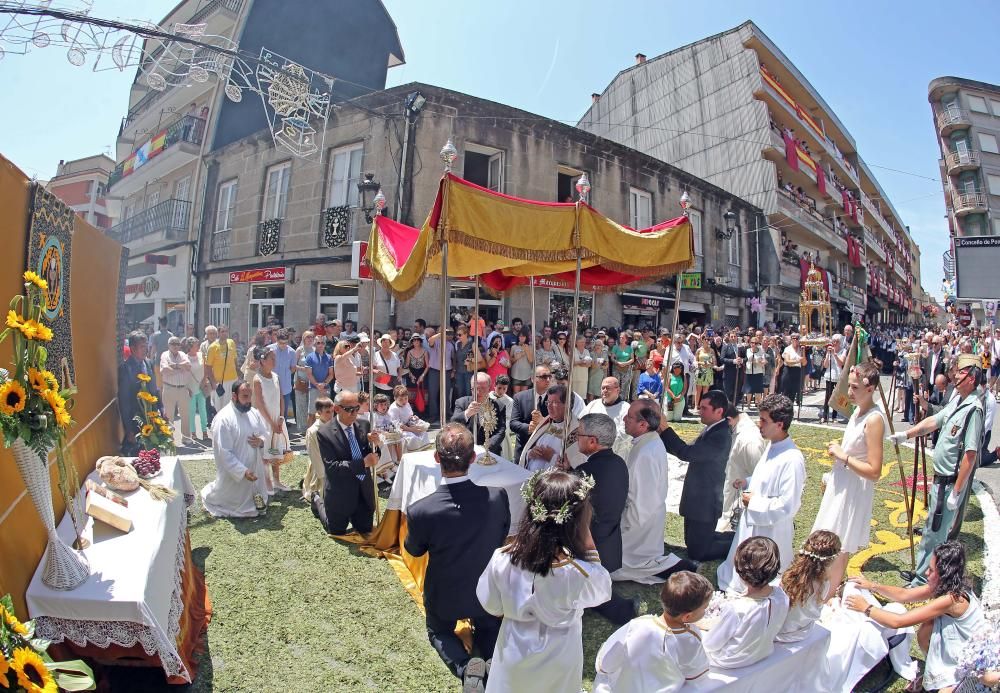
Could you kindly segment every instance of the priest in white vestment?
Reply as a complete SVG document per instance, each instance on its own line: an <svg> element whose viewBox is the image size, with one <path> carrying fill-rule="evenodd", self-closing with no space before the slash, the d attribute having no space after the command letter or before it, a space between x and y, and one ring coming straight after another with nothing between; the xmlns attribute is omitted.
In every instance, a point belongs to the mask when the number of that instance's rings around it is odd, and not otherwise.
<svg viewBox="0 0 1000 693"><path fill-rule="evenodd" d="M744 507L729 554L717 571L719 590L741 594L746 592L746 586L735 571L733 561L735 553L741 542L753 536L770 537L779 547L781 572L787 569L793 558L794 518L800 506L806 474L804 456L789 436L788 429L793 418L793 403L783 395L770 395L761 402L759 425L763 438L771 443L746 486L746 480L736 481L743 489L742 500Z"/></svg>
<svg viewBox="0 0 1000 693"><path fill-rule="evenodd" d="M617 430L617 436L612 450L623 459L627 459L633 438L626 432L624 420L630 404L621 398L620 382L614 377L607 377L602 380L601 387L601 397L586 404L582 415L594 413L606 414L615 422Z"/></svg>
<svg viewBox="0 0 1000 693"><path fill-rule="evenodd" d="M763 438L757 425L746 413L741 413L731 404L725 415L732 431L732 445L726 469L726 474L723 490L723 511L716 528L719 533L731 531L731 519L733 508L740 491L732 485L736 480L750 478L759 462L762 458L767 447L767 442Z"/></svg>
<svg viewBox="0 0 1000 693"><path fill-rule="evenodd" d="M547 399L548 413L531 432L517 463L532 473L541 470L556 466L562 456L564 435L569 428L567 455L569 465L574 468L586 461L586 457L579 452L576 441L577 418L567 416L566 400L570 392L565 385L556 385L549 388L546 395Z"/></svg>
<svg viewBox="0 0 1000 693"><path fill-rule="evenodd" d="M268 427L261 416L251 405L252 391L250 385L243 380L233 384L231 400L216 416L212 423L213 454L217 470L216 478L202 489L201 494L203 504L207 512L216 517L253 517L259 514L255 496L262 505L266 505L268 498L265 482L265 473L260 453L265 443Z"/></svg>
<svg viewBox="0 0 1000 693"><path fill-rule="evenodd" d="M630 452L626 462L629 474L629 490L621 525L622 537L622 567L611 575L614 581L630 580L644 584L662 583L681 564L679 558L672 554L664 555L664 533L666 517L666 499L668 487L667 453L658 433L661 415L657 401L643 399L632 403L625 417L626 429L633 440Z"/></svg>

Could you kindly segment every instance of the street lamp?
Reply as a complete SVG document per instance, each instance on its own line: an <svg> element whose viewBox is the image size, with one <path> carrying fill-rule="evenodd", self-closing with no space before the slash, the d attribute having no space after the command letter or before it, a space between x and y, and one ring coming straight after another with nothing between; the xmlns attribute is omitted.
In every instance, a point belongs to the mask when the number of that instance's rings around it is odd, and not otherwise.
<svg viewBox="0 0 1000 693"><path fill-rule="evenodd" d="M727 240L731 239L734 233L738 233L740 228L737 222L738 216L734 211L729 210L722 215L725 221L725 230L717 230L717 237L721 240Z"/></svg>
<svg viewBox="0 0 1000 693"><path fill-rule="evenodd" d="M689 213L688 212L690 205L690 199L687 191L684 191L680 199L680 204L682 211L683 216L687 217Z"/></svg>
<svg viewBox="0 0 1000 693"><path fill-rule="evenodd" d="M360 206L364 212L367 223L371 224L375 215L381 214L382 210L385 206L386 202L386 198L382 192L380 183L374 180L374 173L364 173L364 180L357 183L360 199ZM374 192L374 196L369 204L368 199Z"/></svg>
<svg viewBox="0 0 1000 693"><path fill-rule="evenodd" d="M591 185L587 176L584 172L577 181L575 186L581 202L588 203L588 197L591 189Z"/></svg>

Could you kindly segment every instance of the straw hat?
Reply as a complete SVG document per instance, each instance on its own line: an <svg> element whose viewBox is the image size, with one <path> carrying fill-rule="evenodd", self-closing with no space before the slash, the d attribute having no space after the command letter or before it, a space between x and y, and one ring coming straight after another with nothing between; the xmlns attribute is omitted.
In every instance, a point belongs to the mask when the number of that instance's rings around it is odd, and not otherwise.
<svg viewBox="0 0 1000 693"><path fill-rule="evenodd" d="M388 341L389 345L388 347L391 351L395 346L395 342L393 338L387 333L380 335L376 342L380 347L384 341Z"/></svg>

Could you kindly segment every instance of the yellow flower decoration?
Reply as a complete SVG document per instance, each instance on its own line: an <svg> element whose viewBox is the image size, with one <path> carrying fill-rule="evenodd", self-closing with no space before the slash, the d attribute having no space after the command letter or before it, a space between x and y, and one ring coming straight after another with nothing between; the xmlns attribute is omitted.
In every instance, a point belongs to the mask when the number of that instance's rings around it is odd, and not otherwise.
<svg viewBox="0 0 1000 693"><path fill-rule="evenodd" d="M13 310L8 310L6 319L6 323L7 327L14 329L19 329L22 324L22 320L17 312Z"/></svg>
<svg viewBox="0 0 1000 693"><path fill-rule="evenodd" d="M1 652L0 654L0 684L4 689L9 688L7 677L10 667L8 662Z"/></svg>
<svg viewBox="0 0 1000 693"><path fill-rule="evenodd" d="M162 419L162 418L158 416L154 416L153 421L156 425L160 425L161 426L166 425L166 421Z"/></svg>
<svg viewBox="0 0 1000 693"><path fill-rule="evenodd" d="M16 672L18 684L30 693L58 693L58 687L52 675L39 655L28 647L22 647L14 650L13 657L10 663L11 668Z"/></svg>
<svg viewBox="0 0 1000 693"><path fill-rule="evenodd" d="M151 404L155 404L158 400L156 397L145 391L141 391L137 394L139 398Z"/></svg>
<svg viewBox="0 0 1000 693"><path fill-rule="evenodd" d="M26 391L19 382L11 380L0 386L0 413L11 416L24 410L26 402Z"/></svg>
<svg viewBox="0 0 1000 693"><path fill-rule="evenodd" d="M72 423L72 419L70 414L64 409L55 410L56 423L61 427L65 428Z"/></svg>
<svg viewBox="0 0 1000 693"><path fill-rule="evenodd" d="M36 339L40 341L50 341L53 337L53 330L40 322L35 322L37 337Z"/></svg>
<svg viewBox="0 0 1000 693"><path fill-rule="evenodd" d="M55 375L50 371L42 369L41 371L41 375L45 380L49 389L58 393L59 385Z"/></svg>
<svg viewBox="0 0 1000 693"><path fill-rule="evenodd" d="M171 429L168 426L164 425L160 427L160 431L165 435L171 435L172 433Z"/></svg>
<svg viewBox="0 0 1000 693"><path fill-rule="evenodd" d="M40 370L33 367L28 367L28 378L30 386L36 391L40 392L49 389L48 381Z"/></svg>
<svg viewBox="0 0 1000 693"><path fill-rule="evenodd" d="M45 390L38 394L47 402L54 412L65 408L66 403L64 398L56 392L52 390Z"/></svg>
<svg viewBox="0 0 1000 693"><path fill-rule="evenodd" d="M46 280L42 278L36 273L32 271L27 271L23 273L23 278L26 284L32 284L43 291L48 289L48 285Z"/></svg>
<svg viewBox="0 0 1000 693"><path fill-rule="evenodd" d="M49 342L53 337L53 333L51 329L38 321L32 320L28 320L18 325L18 328L24 337L30 340Z"/></svg>
<svg viewBox="0 0 1000 693"><path fill-rule="evenodd" d="M28 628L16 618L14 614L8 611L0 604L0 613L9 628L22 637L27 637L28 633ZM0 659L4 658L0 655Z"/></svg>
<svg viewBox="0 0 1000 693"><path fill-rule="evenodd" d="M141 373L137 375L137 379L143 383L147 383L151 381L151 377L149 375L142 373Z"/></svg>
<svg viewBox="0 0 1000 693"><path fill-rule="evenodd" d="M153 425L147 424L142 427L140 432L143 437L149 437L153 432Z"/></svg>

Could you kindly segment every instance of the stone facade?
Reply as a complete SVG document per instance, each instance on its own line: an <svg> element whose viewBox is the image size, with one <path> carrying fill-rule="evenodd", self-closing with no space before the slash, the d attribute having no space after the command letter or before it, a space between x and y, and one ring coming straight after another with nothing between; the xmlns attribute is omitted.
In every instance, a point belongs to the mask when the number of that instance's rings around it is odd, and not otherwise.
<svg viewBox="0 0 1000 693"><path fill-rule="evenodd" d="M641 226L681 215L680 194L688 192L699 241L702 288L681 293L682 320L688 321L749 324L745 293L734 287L754 286L755 249L749 246L761 212L746 201L663 162L574 127L496 103L423 84L410 84L375 93L333 110L325 141L328 150L321 163L291 159L274 149L267 132L231 144L208 155L204 211L198 245L198 325L205 325L211 315L210 299L229 286L229 323L241 334L261 323L268 300L262 294L283 292L282 322L297 326L310 325L325 299L329 314L343 318L361 308L360 324L370 324L370 284L350 277L351 241L367 239L369 229L362 210L353 207L347 244L328 248L324 238L324 209L344 202L343 168L350 148L361 147L360 167L356 163L347 187L353 189L360 173L373 173L388 201L385 213L410 225L420 225L432 205L443 168L438 152L450 136L459 150L454 173L513 196L554 202L571 190L574 177L586 171L592 185L590 204L621 223L632 225L634 200L639 199ZM611 292L593 297L592 325L614 326L647 320L654 325L669 325L673 315L673 289L653 284L624 290L626 306L645 302L647 315L623 314L623 297ZM438 324L442 306L440 280L430 278L414 299L401 303L389 300L384 290L378 289L375 327L410 326L417 316ZM268 256L258 254L260 224L275 207L274 194L268 192L267 173L287 162L290 166L277 250ZM498 300L482 292L485 316L530 319L530 292L523 287ZM285 267L285 281L267 284L230 283L230 272ZM738 215L737 252L717 236L726 226L723 214L731 209ZM409 128L402 114L404 99L417 91L427 100ZM453 281L452 308L469 305L473 293L468 282ZM231 215L220 209L220 189L236 179L236 200ZM549 316L550 288L535 289L539 324ZM405 179L400 187L400 161Z"/></svg>

